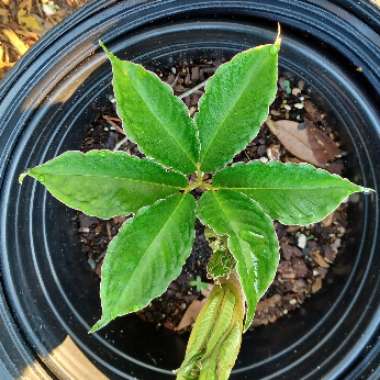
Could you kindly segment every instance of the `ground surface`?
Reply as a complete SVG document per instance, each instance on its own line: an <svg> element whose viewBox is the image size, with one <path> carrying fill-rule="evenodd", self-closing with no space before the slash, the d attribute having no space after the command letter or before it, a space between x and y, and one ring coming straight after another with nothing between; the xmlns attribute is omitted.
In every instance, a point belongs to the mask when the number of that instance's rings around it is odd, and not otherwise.
<svg viewBox="0 0 380 380"><path fill-rule="evenodd" d="M75 10L85 3L87 0L0 0L0 79L2 79L8 70L12 68L19 58L26 53L29 48L41 38L41 36Z"/></svg>

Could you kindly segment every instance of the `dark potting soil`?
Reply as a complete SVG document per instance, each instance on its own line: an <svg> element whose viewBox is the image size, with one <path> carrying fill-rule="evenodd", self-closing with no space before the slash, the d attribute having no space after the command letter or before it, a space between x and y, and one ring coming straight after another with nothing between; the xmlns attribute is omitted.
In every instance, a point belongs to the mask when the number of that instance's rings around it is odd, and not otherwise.
<svg viewBox="0 0 380 380"><path fill-rule="evenodd" d="M276 279L258 305L253 326L264 325L275 322L279 318L300 307L303 302L321 289L326 280L326 276L338 253L344 250L344 238L347 231L347 203L343 203L337 211L320 223L306 227L275 225L280 244L281 259ZM298 144L297 136L282 137L282 142L264 125L259 134L234 160L247 162L254 159L259 159L264 162L271 160L279 160L285 162L304 162L299 158L314 152L318 156L322 155L321 159L329 162L323 167L332 172L344 175L344 147L340 146L339 137L331 127L328 116L314 103L312 90L302 81L287 73L281 73L279 80L279 91L270 112L272 120L291 120L299 123L298 129L308 128L311 134L316 134L318 143L304 143L297 147L298 158L291 154L289 150L294 151L291 143ZM193 286L195 280L202 285L201 281L209 282L206 275L206 265L211 253L203 233L203 226L198 222L196 226L196 238L192 253L186 263L180 276L171 283L167 291L138 314L142 319L175 331L184 314L191 304L204 298L205 293L199 286ZM166 71L156 71L159 76L173 87L175 94L182 97L192 115L196 112L199 99L204 92L200 84L213 74L220 61L203 60L199 62L185 62ZM142 157L135 144L128 140L123 133L120 121L115 112L114 99L110 97L110 102L95 110L98 116L90 127L81 147L83 151L104 148L124 151ZM101 265L108 244L127 217L120 217L105 221L78 213L77 221L82 249L88 258L89 267L100 276Z"/></svg>

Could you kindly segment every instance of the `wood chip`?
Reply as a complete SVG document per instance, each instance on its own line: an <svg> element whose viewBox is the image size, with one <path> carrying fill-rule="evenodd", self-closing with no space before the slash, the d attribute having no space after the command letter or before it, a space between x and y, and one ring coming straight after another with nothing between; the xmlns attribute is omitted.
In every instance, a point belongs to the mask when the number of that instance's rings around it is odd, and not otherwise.
<svg viewBox="0 0 380 380"><path fill-rule="evenodd" d="M319 291L322 287L322 279L319 277L317 277L313 283L312 286L312 293L315 293Z"/></svg>
<svg viewBox="0 0 380 380"><path fill-rule="evenodd" d="M316 251L311 252L311 255L313 259L320 267L328 269L330 265L326 262L320 253L320 251L318 250L314 250Z"/></svg>
<svg viewBox="0 0 380 380"><path fill-rule="evenodd" d="M302 251L298 248L296 246L281 242L281 248L282 254L285 260L289 260L293 257L302 257Z"/></svg>
<svg viewBox="0 0 380 380"><path fill-rule="evenodd" d="M272 161L277 160L277 162L280 158L280 145L276 145L274 144L270 146L269 146L266 151L268 158Z"/></svg>
<svg viewBox="0 0 380 380"><path fill-rule="evenodd" d="M257 312L268 311L268 309L276 307L276 305L281 303L282 299L280 295L278 294L276 294L271 297L264 299L257 304L256 310Z"/></svg>
<svg viewBox="0 0 380 380"><path fill-rule="evenodd" d="M330 227L333 222L335 218L333 213L332 213L328 215L325 219L321 221L321 224L325 227Z"/></svg>

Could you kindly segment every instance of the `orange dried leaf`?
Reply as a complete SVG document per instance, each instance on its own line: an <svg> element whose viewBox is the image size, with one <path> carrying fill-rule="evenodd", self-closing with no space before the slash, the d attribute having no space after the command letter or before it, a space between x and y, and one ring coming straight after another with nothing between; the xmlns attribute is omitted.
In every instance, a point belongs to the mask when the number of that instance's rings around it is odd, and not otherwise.
<svg viewBox="0 0 380 380"><path fill-rule="evenodd" d="M269 119L268 119L266 123L271 131L280 141L285 148L286 149L295 156L300 159L320 167L324 167L327 163L329 161L333 159L340 153L339 149L333 140L318 128L314 126L311 122L305 122L306 126L302 126L296 122L288 120L280 120L275 122Z"/></svg>
<svg viewBox="0 0 380 380"><path fill-rule="evenodd" d="M195 300L190 304L182 318L179 324L175 327L175 331L179 331L184 329L192 325L195 321L202 308L206 301L206 298L201 301L197 300Z"/></svg>

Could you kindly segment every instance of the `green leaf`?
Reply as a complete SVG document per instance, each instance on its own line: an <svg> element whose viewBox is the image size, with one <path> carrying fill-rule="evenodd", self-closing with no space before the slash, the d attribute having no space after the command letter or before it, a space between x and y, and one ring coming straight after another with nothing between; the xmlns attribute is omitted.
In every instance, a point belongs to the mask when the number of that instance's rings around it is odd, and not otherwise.
<svg viewBox="0 0 380 380"><path fill-rule="evenodd" d="M202 222L210 227L217 233L223 235L228 235L228 246L229 250L236 260L236 269L245 295L247 306L247 311L245 323L245 331L249 327L253 319L257 302L262 297L273 280L276 272L279 260L279 250L277 237L272 222L259 205L245 195L234 191L222 190L218 191L210 191L203 194L200 200L197 213Z"/></svg>
<svg viewBox="0 0 380 380"><path fill-rule="evenodd" d="M208 275L215 280L222 278L228 278L231 274L235 267L235 261L233 257L229 251L226 246L226 249L221 249L214 251L208 263L207 268Z"/></svg>
<svg viewBox="0 0 380 380"><path fill-rule="evenodd" d="M216 174L213 184L216 188L228 189L242 192L259 203L270 216L284 224L297 225L305 225L321 221L338 207L350 194L368 190L336 175L331 174L324 170L315 168L308 164L296 164L273 161L267 164L256 161L249 164L239 164L223 170Z"/></svg>
<svg viewBox="0 0 380 380"><path fill-rule="evenodd" d="M53 196L68 206L90 215L105 219L134 212L142 207L153 203L157 200L178 192L187 184L186 178L179 174L168 171L153 162L132 157L122 152L113 152L106 150L93 150L85 154L77 151L69 151L37 167L30 169L20 176L20 182L27 175L31 176L45 186Z"/></svg>
<svg viewBox="0 0 380 380"><path fill-rule="evenodd" d="M113 85L117 106L117 111L123 122L123 128L130 139L137 143L141 151L148 156L167 166L171 167L184 173L189 174L195 171L199 153L199 143L196 136L196 129L185 105L178 97L174 96L172 88L160 80L156 74L147 70L143 66L127 61L120 60L103 46L106 53L112 64L113 76Z"/></svg>
<svg viewBox="0 0 380 380"><path fill-rule="evenodd" d="M211 229L206 227L204 233L210 247L212 251L212 254L209 260L207 267L207 275L216 280L223 278L229 278L230 274L231 274L235 267L235 260L231 254L228 249L226 236L220 236L216 234Z"/></svg>
<svg viewBox="0 0 380 380"><path fill-rule="evenodd" d="M180 273L186 259L190 254L194 237L195 201L192 195L180 195L172 196L138 212L132 221L124 223L118 234L109 245L102 268L100 290L102 309L102 316L90 332L94 332L103 327L117 317L141 310L155 298L161 295L169 285Z"/></svg>
<svg viewBox="0 0 380 380"><path fill-rule="evenodd" d="M185 358L180 369L177 371L177 380L227 380L235 362L241 345L243 328L244 310L244 303L240 288L235 278L231 278L230 280L221 282L221 285L215 285L200 313L197 318L191 333L187 347Z"/></svg>
<svg viewBox="0 0 380 380"><path fill-rule="evenodd" d="M275 98L277 88L279 40L275 44L259 46L242 52L234 56L231 61L220 66L212 77L207 82L204 96L200 99L199 112L196 116L196 123L198 127L201 145L200 159L201 163L201 169L206 172L211 172L222 167L247 145L258 133L261 125L267 118L269 107Z"/></svg>

